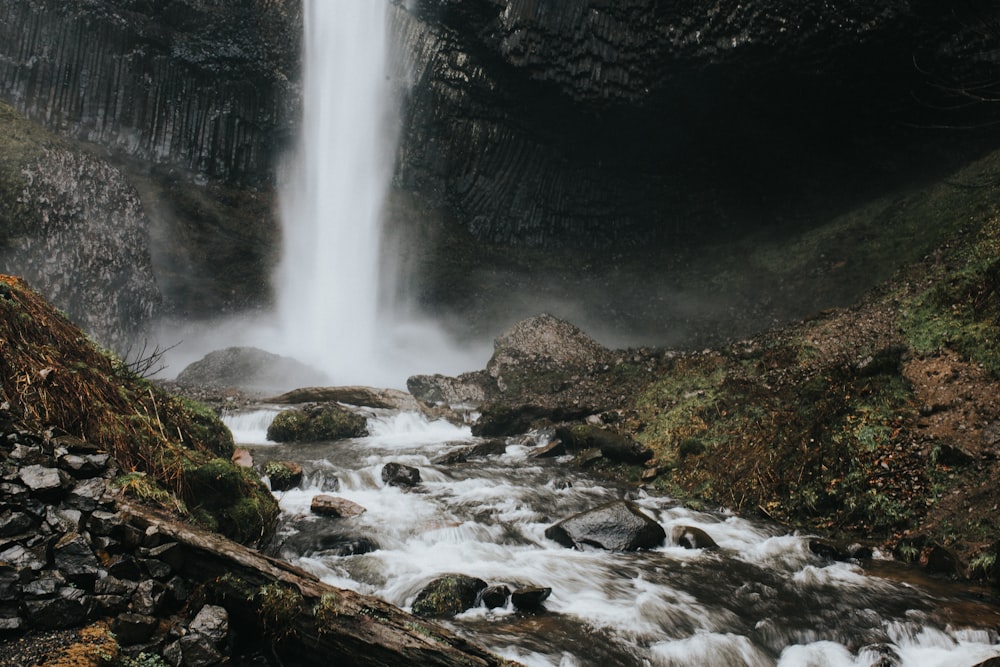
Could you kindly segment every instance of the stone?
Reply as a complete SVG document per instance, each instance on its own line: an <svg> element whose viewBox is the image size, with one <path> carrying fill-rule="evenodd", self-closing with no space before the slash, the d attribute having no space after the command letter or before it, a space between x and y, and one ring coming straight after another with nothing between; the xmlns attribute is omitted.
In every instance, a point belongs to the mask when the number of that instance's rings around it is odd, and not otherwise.
<svg viewBox="0 0 1000 667"><path fill-rule="evenodd" d="M87 522L88 529L94 535L107 536L111 536L120 534L125 521L117 513L100 510L95 510L90 516Z"/></svg>
<svg viewBox="0 0 1000 667"><path fill-rule="evenodd" d="M412 607L413 614L417 616L435 618L444 618L451 617L475 606L481 592L488 587L486 582L480 579L460 574L448 574L433 580L420 591Z"/></svg>
<svg viewBox="0 0 1000 667"><path fill-rule="evenodd" d="M553 525L545 530L545 536L567 547L574 547L578 549L593 547L614 551L629 551L659 547L666 539L665 531L658 523L644 514L637 505L628 501L613 501L572 516Z"/></svg>
<svg viewBox="0 0 1000 667"><path fill-rule="evenodd" d="M190 632L197 633L205 636L216 646L220 646L228 636L229 628L229 616L225 608L217 605L204 605L189 625Z"/></svg>
<svg viewBox="0 0 1000 667"><path fill-rule="evenodd" d="M361 437L367 435L367 422L366 417L334 404L298 408L283 410L276 415L267 429L267 438L275 442L310 442L331 441L346 438Z"/></svg>
<svg viewBox="0 0 1000 667"><path fill-rule="evenodd" d="M358 516L365 512L365 508L353 502L343 498L322 494L313 497L311 503L310 508L313 513L334 518L349 518Z"/></svg>
<svg viewBox="0 0 1000 667"><path fill-rule="evenodd" d="M95 606L92 598L79 589L61 589L58 597L43 599L26 600L23 604L24 616L29 624L40 629L59 629L82 624L89 618Z"/></svg>
<svg viewBox="0 0 1000 667"><path fill-rule="evenodd" d="M35 518L24 512L7 509L0 516L0 537L5 537L17 535L28 531L37 526L38 522Z"/></svg>
<svg viewBox="0 0 1000 667"><path fill-rule="evenodd" d="M80 479L93 477L103 472L104 467L96 465L94 458L73 454L64 454L57 459L57 464L59 468L67 472L74 477ZM107 461L105 457L105 466Z"/></svg>
<svg viewBox="0 0 1000 667"><path fill-rule="evenodd" d="M226 388L239 388L253 390L273 391L326 383L327 378L325 374L290 357L278 355L254 347L231 347L211 352L187 366L177 375L176 382L183 386Z"/></svg>
<svg viewBox="0 0 1000 667"><path fill-rule="evenodd" d="M182 657L182 663L184 667L208 667L219 664L224 659L222 655L210 639L198 633L191 633L180 638L178 643Z"/></svg>
<svg viewBox="0 0 1000 667"><path fill-rule="evenodd" d="M56 567L71 581L75 583L90 584L98 577L100 565L88 541L78 533L67 533L53 546L53 559Z"/></svg>
<svg viewBox="0 0 1000 667"><path fill-rule="evenodd" d="M41 498L52 499L62 496L66 482L65 473L55 468L38 465L31 465L20 468L19 478L32 493Z"/></svg>
<svg viewBox="0 0 1000 667"><path fill-rule="evenodd" d="M514 608L527 611L536 611L542 608L542 603L551 595L552 589L549 587L543 587L532 586L517 589L511 593L511 601Z"/></svg>
<svg viewBox="0 0 1000 667"><path fill-rule="evenodd" d="M480 595L480 599L483 605L489 609L500 608L505 607L511 595L511 589L505 585L492 585L484 589Z"/></svg>
<svg viewBox="0 0 1000 667"><path fill-rule="evenodd" d="M158 622L156 617L135 613L124 613L117 616L112 623L111 628L118 642L122 645L127 646L141 643L150 639L157 628Z"/></svg>
<svg viewBox="0 0 1000 667"><path fill-rule="evenodd" d="M93 478L81 481L74 485L68 494L67 503L71 506L84 512L92 512L96 509L114 505L107 493L107 482L101 478Z"/></svg>
<svg viewBox="0 0 1000 667"><path fill-rule="evenodd" d="M264 467L264 474L268 479L272 491L285 491L300 485L303 478L303 470L300 464L290 461L268 461Z"/></svg>
<svg viewBox="0 0 1000 667"><path fill-rule="evenodd" d="M148 579L140 582L133 593L132 602L133 611L140 614L149 615L156 615L162 610L165 593L165 586L161 583L157 581Z"/></svg>
<svg viewBox="0 0 1000 667"><path fill-rule="evenodd" d="M151 558L160 560L167 564L173 571L179 571L183 566L185 559L185 554L184 549L178 542L168 542L148 549L144 552Z"/></svg>
<svg viewBox="0 0 1000 667"><path fill-rule="evenodd" d="M421 480L420 473L417 468L396 462L391 462L384 465L381 471L381 478L388 486L403 487L412 487L420 484Z"/></svg>
<svg viewBox="0 0 1000 667"><path fill-rule="evenodd" d="M703 530L699 528L691 526L674 526L671 533L671 540L677 545L687 549L704 549L711 550L718 549L716 542Z"/></svg>

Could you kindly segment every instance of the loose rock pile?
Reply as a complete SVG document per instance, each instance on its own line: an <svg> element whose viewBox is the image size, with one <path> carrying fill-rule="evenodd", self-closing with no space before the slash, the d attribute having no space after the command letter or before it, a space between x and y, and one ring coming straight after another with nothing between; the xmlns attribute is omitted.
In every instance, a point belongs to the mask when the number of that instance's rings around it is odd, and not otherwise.
<svg viewBox="0 0 1000 667"><path fill-rule="evenodd" d="M174 666L202 667L223 662L229 630L226 609L196 602L192 582L179 574L184 558L183 548L152 529L144 531L132 525L116 509L116 497L109 484L118 472L113 460L93 444L53 429L41 434L23 429L7 414L0 413L0 641L28 631L70 628L106 618L122 650L128 654L157 653Z"/></svg>

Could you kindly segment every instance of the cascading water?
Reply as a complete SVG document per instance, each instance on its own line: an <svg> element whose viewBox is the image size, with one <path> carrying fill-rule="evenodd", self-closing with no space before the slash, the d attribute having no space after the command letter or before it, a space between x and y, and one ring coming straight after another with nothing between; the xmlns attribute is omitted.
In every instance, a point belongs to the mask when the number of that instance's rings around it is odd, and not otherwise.
<svg viewBox="0 0 1000 667"><path fill-rule="evenodd" d="M393 135L391 119L386 117L389 95L386 82L386 2L368 0L307 0L304 5L303 117L297 161L282 195L283 233L283 259L277 278L278 313L285 351L320 367L332 376L352 378L367 377L375 366L384 328L380 326L380 214L390 174L391 147L385 139Z"/></svg>
<svg viewBox="0 0 1000 667"><path fill-rule="evenodd" d="M462 462L445 462L442 457L481 443L465 428L407 413L376 412L368 415L370 437L326 443L251 446L258 461L294 459L304 467L305 480L300 487L277 494L284 514L275 553L311 571L329 583L379 597L404 608L412 606L420 589L441 574L458 573L511 587L535 585L553 589L541 613L477 606L447 622L454 630L500 654L532 667L680 666L767 667L970 667L999 654L997 609L956 588L943 593L901 580L909 571L895 572L893 562L877 560L868 566L824 560L809 551L809 538L722 512L695 512L639 490L598 482L564 460L531 457L546 436L513 439ZM670 535L673 526L700 527L718 543L719 550L686 549L669 542L658 548L632 553L567 549L544 536L548 525L577 512L623 496L633 500ZM367 508L358 518L336 519L309 514L311 497L319 493L338 495ZM423 482L412 492L385 484L379 472L388 461L418 467ZM230 417L251 444L266 442L259 430L273 411Z"/></svg>

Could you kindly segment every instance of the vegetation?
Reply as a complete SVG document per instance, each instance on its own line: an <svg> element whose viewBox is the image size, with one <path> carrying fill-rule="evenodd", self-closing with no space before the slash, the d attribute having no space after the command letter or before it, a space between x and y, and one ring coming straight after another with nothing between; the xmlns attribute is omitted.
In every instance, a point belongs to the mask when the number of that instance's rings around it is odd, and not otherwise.
<svg viewBox="0 0 1000 667"><path fill-rule="evenodd" d="M2 387L0 398L14 414L36 429L57 428L103 448L113 456L123 474L115 483L127 493L182 513L187 512L229 536L245 541L261 540L269 534L278 512L277 503L256 475L229 462L234 446L229 430L208 407L169 395L136 374L116 356L100 348L19 279L2 276L0 280L0 380Z"/></svg>
<svg viewBox="0 0 1000 667"><path fill-rule="evenodd" d="M297 409L284 410L275 416L267 431L267 438L276 442L303 442L333 440L367 435L366 418L334 404L329 404L301 410Z"/></svg>

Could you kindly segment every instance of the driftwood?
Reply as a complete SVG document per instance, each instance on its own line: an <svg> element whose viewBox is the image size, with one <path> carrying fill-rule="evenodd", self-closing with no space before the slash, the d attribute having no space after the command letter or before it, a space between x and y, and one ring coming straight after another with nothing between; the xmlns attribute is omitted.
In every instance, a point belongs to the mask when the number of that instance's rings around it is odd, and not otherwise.
<svg viewBox="0 0 1000 667"><path fill-rule="evenodd" d="M276 655L292 664L305 666L334 664L356 666L391 667L410 665L481 667L509 667L516 664L492 654L439 625L411 615L380 599L327 585L310 573L215 534L172 519L147 508L135 505L122 505L120 509L132 525L144 530L153 527L160 534L183 545L186 549L182 574L204 585L220 598L232 617L239 622L255 625L261 636L272 642Z"/></svg>

